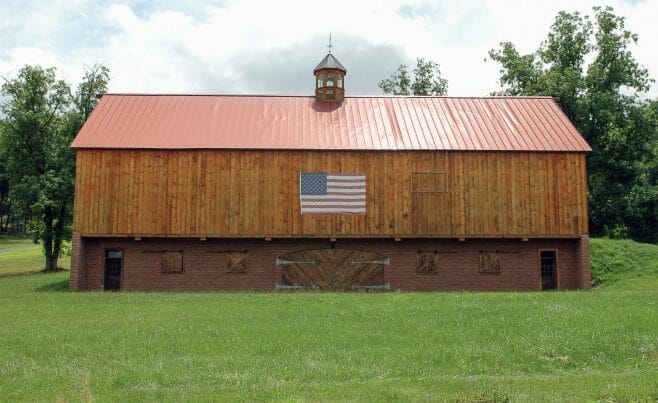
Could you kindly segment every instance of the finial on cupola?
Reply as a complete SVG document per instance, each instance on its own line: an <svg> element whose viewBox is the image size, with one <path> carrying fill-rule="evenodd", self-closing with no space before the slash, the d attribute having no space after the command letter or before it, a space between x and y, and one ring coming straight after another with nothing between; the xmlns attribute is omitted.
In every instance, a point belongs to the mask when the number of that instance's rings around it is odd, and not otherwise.
<svg viewBox="0 0 658 403"><path fill-rule="evenodd" d="M343 101L344 97L344 77L347 72L345 68L331 53L332 46L331 33L329 37L328 49L328 53L314 69L314 74L316 78L316 87L315 92L316 100L323 102L333 102L338 103Z"/></svg>

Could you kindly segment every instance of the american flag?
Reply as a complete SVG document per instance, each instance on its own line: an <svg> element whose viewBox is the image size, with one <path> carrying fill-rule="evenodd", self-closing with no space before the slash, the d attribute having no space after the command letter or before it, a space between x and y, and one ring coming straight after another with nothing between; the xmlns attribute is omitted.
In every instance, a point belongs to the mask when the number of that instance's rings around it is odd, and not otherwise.
<svg viewBox="0 0 658 403"><path fill-rule="evenodd" d="M300 198L302 214L366 214L366 176L362 174L341 174L317 172L300 172Z"/></svg>

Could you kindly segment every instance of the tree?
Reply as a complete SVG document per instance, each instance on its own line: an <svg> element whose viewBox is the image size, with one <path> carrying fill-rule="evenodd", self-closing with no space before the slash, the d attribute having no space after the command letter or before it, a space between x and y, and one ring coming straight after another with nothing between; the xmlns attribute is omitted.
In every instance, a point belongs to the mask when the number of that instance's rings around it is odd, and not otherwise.
<svg viewBox="0 0 658 403"><path fill-rule="evenodd" d="M489 57L501 65L501 83L503 90L497 94L516 95L548 95L557 99L562 108L594 149L587 159L590 196L590 231L594 234L627 234L638 240L651 241L657 239L651 228L658 228L658 218L648 202L655 193L646 177L647 160L658 137L656 109L650 103L641 101L638 94L647 91L651 82L647 71L639 65L628 48L638 40L638 36L624 29L624 17L615 16L611 7L604 8L594 7L594 19L576 13L559 12L546 39L535 53L521 56L512 43L504 42L498 50L490 50Z"/></svg>
<svg viewBox="0 0 658 403"><path fill-rule="evenodd" d="M0 149L0 233L8 232L8 230L11 219L11 202L9 198L9 179L6 166L6 153L4 147ZM3 127L4 123L0 120L0 144L2 144Z"/></svg>
<svg viewBox="0 0 658 403"><path fill-rule="evenodd" d="M70 148L71 141L97 102L100 92L106 90L109 72L103 65L85 69L85 75L76 95L72 96L69 85L62 80L56 79L56 71L53 67L45 69L39 66L24 66L15 79L6 79L1 92L7 98L2 110L6 119L4 127L3 144L6 154L5 160L13 206L22 214L35 218L37 230L35 236L42 241L46 261L45 271L55 271L63 240L68 236L73 198L75 162L74 152Z"/></svg>
<svg viewBox="0 0 658 403"><path fill-rule="evenodd" d="M415 80L411 83L407 67L406 65L400 65L395 73L390 77L379 82L378 86L382 89L385 94L406 95L445 95L447 92L447 80L441 78L441 73L438 64L430 60L426 60L422 58L418 58L416 67L413 71Z"/></svg>
<svg viewBox="0 0 658 403"><path fill-rule="evenodd" d="M96 106L102 95L107 92L107 86L110 79L109 70L106 66L99 64L95 64L90 67L85 66L84 71L83 80L79 85L75 95L74 102L77 109L77 113L81 120L81 124L86 121ZM73 135L77 134L77 129Z"/></svg>

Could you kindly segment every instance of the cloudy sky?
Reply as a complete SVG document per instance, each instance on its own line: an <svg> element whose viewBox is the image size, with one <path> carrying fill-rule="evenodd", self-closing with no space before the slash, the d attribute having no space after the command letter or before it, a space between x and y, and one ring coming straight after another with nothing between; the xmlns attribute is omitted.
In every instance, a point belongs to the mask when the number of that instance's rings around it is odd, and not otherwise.
<svg viewBox="0 0 658 403"><path fill-rule="evenodd" d="M311 94L313 90L312 70L327 52L326 46L329 33L333 36L333 53L347 69L346 88L350 95L380 94L377 82L391 74L399 64L413 64L416 57L429 58L439 63L444 77L449 80L449 95L484 96L498 88L498 65L485 61L488 51L502 41L513 41L523 53L534 51L546 34L557 12L561 10L589 13L593 5L612 5L618 15L625 15L627 28L639 35L640 43L632 49L639 62L648 68L651 76L658 79L658 0L622 0L600 1L561 0L509 0L361 1L357 0L299 1L286 0L262 1L127 0L123 1L45 0L1 0L0 8L0 76L12 78L25 63L57 67L60 76L75 85L79 81L84 64L103 63L111 69L110 92L257 94ZM658 98L658 90L655 84L648 95Z"/></svg>

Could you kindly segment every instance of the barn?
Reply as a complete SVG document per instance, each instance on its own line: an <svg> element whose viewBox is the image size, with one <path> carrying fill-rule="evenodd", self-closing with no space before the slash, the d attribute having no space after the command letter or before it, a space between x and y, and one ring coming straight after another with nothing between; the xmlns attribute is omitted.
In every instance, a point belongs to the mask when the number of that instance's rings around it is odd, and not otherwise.
<svg viewBox="0 0 658 403"><path fill-rule="evenodd" d="M315 96L175 95L105 94L72 144L77 156L71 286L74 290L275 290L279 289L366 290L539 290L584 288L590 285L587 191L585 157L590 148L554 100L548 97L474 97L345 96L346 70L330 52L313 71Z"/></svg>

